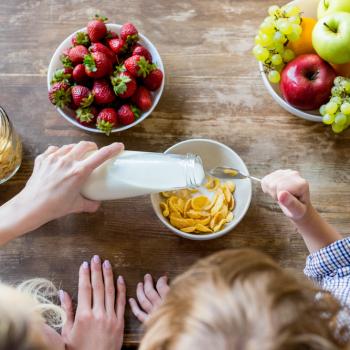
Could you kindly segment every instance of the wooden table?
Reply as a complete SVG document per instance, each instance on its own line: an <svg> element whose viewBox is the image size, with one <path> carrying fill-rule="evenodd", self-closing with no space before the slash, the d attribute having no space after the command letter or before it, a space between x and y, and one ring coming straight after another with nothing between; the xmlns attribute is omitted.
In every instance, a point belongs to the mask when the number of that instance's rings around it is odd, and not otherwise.
<svg viewBox="0 0 350 350"><path fill-rule="evenodd" d="M61 145L82 140L92 140L101 146L116 140L124 142L129 150L160 151L179 141L196 137L211 138L225 143L241 155L253 175L260 176L279 168L297 168L310 181L315 205L343 234L350 225L349 207L350 197L349 148L350 132L336 137L322 125L303 121L288 114L275 104L264 88L251 49L256 29L271 1L263 0L225 1L217 0L157 1L141 0L117 1L12 0L0 2L0 103L7 110L24 142L24 160L20 171L10 182L1 186L0 199L2 204L21 190L31 173L34 157L46 149L49 144ZM148 197L104 203L100 211L93 215L74 215L50 223L32 233L5 246L0 252L0 277L11 283L35 276L49 278L76 296L77 274L80 263L94 254L110 259L116 273L124 274L128 285L128 295L133 297L136 284L147 271L157 276L167 271L171 277L180 273L199 258L225 248L253 247L270 254L285 266L301 271L307 252L301 239L273 202L255 186L252 204L246 217L234 231L223 238L208 242L194 242L178 238L167 230L155 216ZM107 137L85 133L67 123L47 101L46 72L49 61L56 47L68 34L86 24L87 17L96 13L106 14L117 23L130 20L155 43L164 61L166 69L166 88L156 111L143 123L125 132ZM140 326L127 309L125 344L137 344L140 334Z"/></svg>

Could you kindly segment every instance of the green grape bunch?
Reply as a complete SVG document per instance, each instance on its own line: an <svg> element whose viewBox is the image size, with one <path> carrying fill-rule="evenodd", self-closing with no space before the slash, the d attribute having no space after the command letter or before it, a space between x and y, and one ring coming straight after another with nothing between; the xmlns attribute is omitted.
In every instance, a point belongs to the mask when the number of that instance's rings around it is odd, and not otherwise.
<svg viewBox="0 0 350 350"><path fill-rule="evenodd" d="M283 7L271 6L268 10L269 16L265 18L260 26L258 34L255 38L255 42L256 46L253 49L253 53L257 60L263 63L264 71L268 76L269 81L272 83L279 83L281 78L280 74L286 64L295 58L295 54L292 50L287 48L288 42L298 40L302 32L301 22L302 24L301 11L297 6L287 5Z"/></svg>
<svg viewBox="0 0 350 350"><path fill-rule="evenodd" d="M328 103L320 107L320 113L322 116L324 124L332 126L332 130L336 133L340 133L346 129L350 126L350 79L338 76L334 81L334 86L332 89L332 97Z"/></svg>

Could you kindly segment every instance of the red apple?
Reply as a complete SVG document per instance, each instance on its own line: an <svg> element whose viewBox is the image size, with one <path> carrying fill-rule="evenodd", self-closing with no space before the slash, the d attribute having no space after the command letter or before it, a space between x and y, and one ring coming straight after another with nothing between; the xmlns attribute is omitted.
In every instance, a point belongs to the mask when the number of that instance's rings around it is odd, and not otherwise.
<svg viewBox="0 0 350 350"><path fill-rule="evenodd" d="M288 103L297 108L303 110L316 110L322 105L328 102L331 96L331 90L334 84L334 80L336 77L336 73L330 64L323 60L317 54L306 54L298 57L289 63L282 72L280 87L283 97Z"/></svg>

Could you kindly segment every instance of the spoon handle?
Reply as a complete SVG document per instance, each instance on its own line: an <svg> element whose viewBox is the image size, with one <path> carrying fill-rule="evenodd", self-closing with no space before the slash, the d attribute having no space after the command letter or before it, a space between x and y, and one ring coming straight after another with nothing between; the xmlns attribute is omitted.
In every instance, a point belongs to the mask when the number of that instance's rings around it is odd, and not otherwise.
<svg viewBox="0 0 350 350"><path fill-rule="evenodd" d="M243 179L248 178L255 181L260 182L262 180L258 178L253 176L243 174L237 170L232 168L226 167L217 167L215 168L210 170L209 173L212 176L224 179Z"/></svg>

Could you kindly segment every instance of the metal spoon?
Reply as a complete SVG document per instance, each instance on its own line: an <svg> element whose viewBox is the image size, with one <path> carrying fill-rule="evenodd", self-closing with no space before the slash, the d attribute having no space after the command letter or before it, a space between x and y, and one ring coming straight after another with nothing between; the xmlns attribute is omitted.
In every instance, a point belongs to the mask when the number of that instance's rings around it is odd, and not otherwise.
<svg viewBox="0 0 350 350"><path fill-rule="evenodd" d="M243 179L248 178L256 181L261 182L261 179L248 175L242 174L239 170L229 167L218 167L211 169L209 172L209 174L215 177L223 179L234 179L232 178L239 179Z"/></svg>

